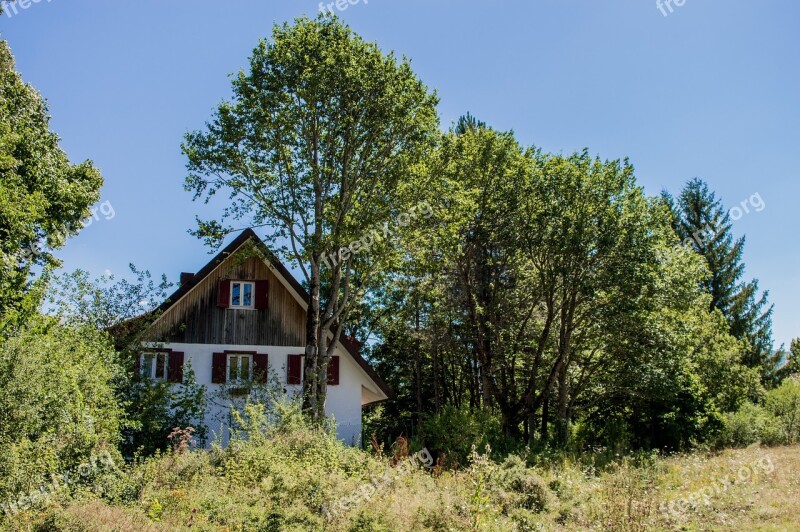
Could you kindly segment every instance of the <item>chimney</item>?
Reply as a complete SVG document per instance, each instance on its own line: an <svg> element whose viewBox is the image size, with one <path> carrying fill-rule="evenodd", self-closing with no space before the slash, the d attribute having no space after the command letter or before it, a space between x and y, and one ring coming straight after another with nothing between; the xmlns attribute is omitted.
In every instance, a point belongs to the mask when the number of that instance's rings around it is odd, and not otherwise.
<svg viewBox="0 0 800 532"><path fill-rule="evenodd" d="M194 273L186 272L182 272L180 275L180 285L183 286L187 284L193 279L195 275Z"/></svg>

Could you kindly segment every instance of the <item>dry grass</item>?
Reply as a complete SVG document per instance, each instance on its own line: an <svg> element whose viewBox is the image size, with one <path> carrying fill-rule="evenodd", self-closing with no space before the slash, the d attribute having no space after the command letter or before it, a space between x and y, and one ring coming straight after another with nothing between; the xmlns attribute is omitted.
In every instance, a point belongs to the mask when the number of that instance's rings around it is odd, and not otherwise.
<svg viewBox="0 0 800 532"><path fill-rule="evenodd" d="M246 488L238 483L226 483L223 478L201 468L190 475L161 475L144 490L141 501L128 507L115 507L98 501L74 503L66 508L52 508L38 518L39 528L32 528L33 521L15 523L18 530L118 531L155 530L380 530L594 530L627 531L673 530L752 530L775 531L800 530L800 446L775 448L756 447L713 454L695 454L656 460L637 466L627 459L599 473L570 461L529 469L514 469L526 478L517 492L495 476L502 468L489 462L459 471L443 471L437 476L419 470L398 477L330 523L312 526L302 523L309 510L296 499L290 499L286 515L298 515L294 525L283 524L278 528L248 525L243 516L270 504L266 478ZM542 506L535 508L524 502L532 494L539 495L545 490ZM157 499L164 505L155 521L147 502ZM355 478L352 484L338 488L336 493L348 493L360 484ZM174 473L175 469L165 460L162 465Z"/></svg>
<svg viewBox="0 0 800 532"><path fill-rule="evenodd" d="M696 493L705 493L706 497L700 497L696 504L685 505L670 513L663 523L677 529L702 530L800 530L800 446L788 447L766 448L754 447L742 450L731 450L714 457L693 456L685 458L668 460L669 471L665 478L665 490L666 500L670 501Z"/></svg>

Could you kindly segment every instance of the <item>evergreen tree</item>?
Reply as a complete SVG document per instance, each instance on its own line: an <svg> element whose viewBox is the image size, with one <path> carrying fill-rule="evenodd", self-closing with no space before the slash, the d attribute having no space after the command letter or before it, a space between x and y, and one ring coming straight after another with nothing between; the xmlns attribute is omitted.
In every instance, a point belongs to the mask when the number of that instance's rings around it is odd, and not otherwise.
<svg viewBox="0 0 800 532"><path fill-rule="evenodd" d="M758 280L742 282L745 266L742 258L745 242L745 237L736 239L732 233L732 224L730 216L714 193L703 180L696 178L687 183L676 201L666 192L661 195L673 213L673 227L683 243L692 248L706 259L710 274L704 284L711 296L711 308L720 310L727 319L731 334L741 340L745 340L749 345L743 362L749 366L761 368L763 377L767 380L774 374L777 363L773 354L772 327L772 306L768 304L768 292L759 293Z"/></svg>

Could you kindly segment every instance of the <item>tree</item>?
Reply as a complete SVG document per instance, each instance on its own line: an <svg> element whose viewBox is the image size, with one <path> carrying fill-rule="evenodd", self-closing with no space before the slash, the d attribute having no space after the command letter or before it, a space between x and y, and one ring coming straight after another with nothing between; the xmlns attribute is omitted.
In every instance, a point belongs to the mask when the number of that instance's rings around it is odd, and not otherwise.
<svg viewBox="0 0 800 532"><path fill-rule="evenodd" d="M206 387L197 384L194 371L189 364L184 368L183 381L177 384L154 382L138 373L136 366L149 326L160 315L156 309L166 297L171 285L163 274L157 282L148 271L141 271L131 264L130 268L135 280L117 279L112 275L93 279L83 270L63 274L53 279L48 286L48 312L65 325L109 335L114 346L113 359L117 369L112 382L119 406L125 412L120 449L127 458L138 452L148 455L159 449L164 450L169 444L167 437L175 427L192 427L198 440L204 441L208 433L203 414L208 400Z"/></svg>
<svg viewBox="0 0 800 532"><path fill-rule="evenodd" d="M20 307L25 292L29 290L33 268L37 266L50 266L58 264L51 252L62 246L68 237L78 232L82 226L81 222L89 214L88 207L97 201L103 180L90 161L77 165L70 164L66 154L60 149L58 136L50 131L47 106L35 89L24 83L15 69L13 58L5 41L0 41L0 314Z"/></svg>
<svg viewBox="0 0 800 532"><path fill-rule="evenodd" d="M453 290L453 298L460 306L472 363L476 372L473 382L480 392L471 394L477 405L497 406L503 418L504 429L509 436L518 437L522 411L518 398L516 361L519 355L517 349L526 342L529 328L525 326L535 307L537 294L525 284L525 261L520 255L521 222L520 195L531 173L530 156L517 142L512 133L497 132L467 114L443 141L438 158L430 172L444 180L443 189L451 191L439 209L444 220L437 245L442 255L452 257L447 274Z"/></svg>
<svg viewBox="0 0 800 532"><path fill-rule="evenodd" d="M788 378L778 387L768 393L765 403L766 408L776 419L784 434L786 444L793 445L800 439L800 380L793 378Z"/></svg>
<svg viewBox="0 0 800 532"><path fill-rule="evenodd" d="M224 224L229 220L244 221L250 227L264 227L275 250L300 268L308 288L304 389L304 407L317 421L324 416L327 365L349 314L375 276L390 268L394 251L391 241L382 238L393 216L403 215L409 207L403 191L413 189L412 170L431 143L438 123L435 107L438 99L415 76L408 61L382 54L375 44L365 42L335 17L321 16L315 20L304 18L274 28L272 42L262 41L252 54L249 72L240 72L233 83L233 101L222 103L204 132L188 133L182 148L189 160L186 187L207 200L223 188L230 193L230 201L220 220L199 221L198 235L217 243L234 228Z"/></svg>
<svg viewBox="0 0 800 532"><path fill-rule="evenodd" d="M779 381L791 376L800 376L800 338L792 340L790 349L787 354L784 349L779 350L783 355L778 372Z"/></svg>
<svg viewBox="0 0 800 532"><path fill-rule="evenodd" d="M666 192L661 195L673 211L673 227L682 242L704 257L711 274L705 283L706 288L712 297L710 304L711 308L719 309L727 319L732 336L750 343L743 360L749 367L760 367L765 378L774 372L776 362L772 354L773 347L771 326L773 307L768 304L766 291L758 297L758 280L742 283L745 267L742 257L745 242L745 238L735 239L732 233L732 225L730 217L715 194L703 180L696 178L686 184L676 202Z"/></svg>
<svg viewBox="0 0 800 532"><path fill-rule="evenodd" d="M61 474L102 451L111 451L115 456L123 414L116 400L113 382L119 371L108 335L89 326L66 325L49 316L34 315L0 342L0 438L0 496L3 500L36 490L50 479L49 474Z"/></svg>
<svg viewBox="0 0 800 532"><path fill-rule="evenodd" d="M531 265L540 334L530 345L530 359L540 366L527 380L524 397L528 415L542 408L542 437L547 438L548 407L552 405L557 423L557 442L566 445L570 421L575 416L581 395L598 382L593 377L603 372L611 359L629 357L636 327L632 325L658 291L664 289L664 279L658 276L659 252L669 230L667 223L636 184L633 168L627 161L602 161L583 152L565 156L541 154L537 159L534 177L523 194L526 223L521 230L525 238L524 253Z"/></svg>
<svg viewBox="0 0 800 532"><path fill-rule="evenodd" d="M672 226L670 210L657 198L645 197L628 162L598 160L583 152L562 157L520 147L512 134L497 131L467 115L440 142L425 167L436 216L423 226L420 237L412 240L400 275L395 275L365 302L359 334L375 331L379 342L370 351L398 396L385 404L382 418L371 425L384 440L401 433L421 439L428 448L441 448L437 439L463 420L496 419L504 434L491 434L493 448L513 448L512 443L608 445L625 450L632 448L685 449L711 435L721 424L721 414L760 392L756 373L741 364L745 343L731 336L724 316L710 305L711 296L703 286L709 274L704 258L680 245Z"/></svg>

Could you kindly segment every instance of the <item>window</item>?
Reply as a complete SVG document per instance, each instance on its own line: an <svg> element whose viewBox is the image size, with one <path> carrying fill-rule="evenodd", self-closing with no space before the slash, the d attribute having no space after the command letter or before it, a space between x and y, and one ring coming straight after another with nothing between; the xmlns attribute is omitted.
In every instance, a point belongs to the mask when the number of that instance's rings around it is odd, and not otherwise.
<svg viewBox="0 0 800 532"><path fill-rule="evenodd" d="M228 384L239 384L252 379L253 355L245 354L229 354L227 358L227 368L226 372Z"/></svg>
<svg viewBox="0 0 800 532"><path fill-rule="evenodd" d="M159 381L163 381L167 380L168 372L168 354L165 352L159 352L157 353L143 353L141 356L141 371L142 375L148 377L153 380Z"/></svg>
<svg viewBox="0 0 800 532"><path fill-rule="evenodd" d="M239 308L250 309L254 308L254 302L255 284L252 282L231 282L231 289L230 308Z"/></svg>
<svg viewBox="0 0 800 532"><path fill-rule="evenodd" d="M217 297L217 307L225 309L235 309L264 310L268 309L269 297L269 280L234 281L227 279L223 279L219 281Z"/></svg>
<svg viewBox="0 0 800 532"><path fill-rule="evenodd" d="M286 383L290 385L300 385L303 381L303 363L304 355L295 355L289 354L287 361L287 378ZM340 356L333 356L329 361L327 369L327 384L330 386L336 386L340 384Z"/></svg>

